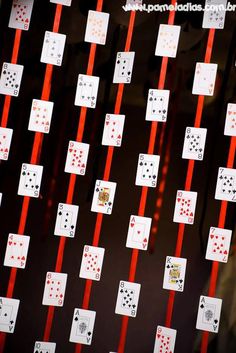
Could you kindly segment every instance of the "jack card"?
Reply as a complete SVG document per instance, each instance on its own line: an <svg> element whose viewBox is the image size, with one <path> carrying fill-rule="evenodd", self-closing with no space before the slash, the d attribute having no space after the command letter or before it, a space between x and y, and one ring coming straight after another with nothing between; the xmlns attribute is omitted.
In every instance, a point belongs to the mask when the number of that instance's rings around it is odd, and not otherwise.
<svg viewBox="0 0 236 353"><path fill-rule="evenodd" d="M166 259L164 275L163 288L165 289L183 292L184 288L185 275L187 259L182 258L167 256Z"/></svg>
<svg viewBox="0 0 236 353"><path fill-rule="evenodd" d="M173 221L178 223L193 224L194 222L195 212L197 197L197 192L186 191L178 190L177 192L175 206L174 216Z"/></svg>
<svg viewBox="0 0 236 353"><path fill-rule="evenodd" d="M56 347L56 343L50 342L46 342L36 341L35 344L34 349L34 353L55 353Z"/></svg>
<svg viewBox="0 0 236 353"><path fill-rule="evenodd" d="M95 311L85 310L77 308L75 308L74 311L73 318L70 335L69 341L71 342L78 343L86 345L91 345L93 335L96 313Z"/></svg>
<svg viewBox="0 0 236 353"><path fill-rule="evenodd" d="M54 103L52 102L34 99L33 98L31 109L28 130L38 132L45 133L49 133Z"/></svg>
<svg viewBox="0 0 236 353"><path fill-rule="evenodd" d="M12 138L13 131L12 129L0 127L0 160L8 160L10 147Z"/></svg>
<svg viewBox="0 0 236 353"><path fill-rule="evenodd" d="M12 7L9 22L8 27L16 29L24 30L28 30L29 28L32 10L34 2L34 0L13 0L12 5Z"/></svg>
<svg viewBox="0 0 236 353"><path fill-rule="evenodd" d="M236 202L236 169L226 168L221 168L220 166L218 173L216 189L215 195L215 199L219 200L223 200L227 201Z"/></svg>
<svg viewBox="0 0 236 353"><path fill-rule="evenodd" d="M101 180L97 180L95 186L92 204L91 211L94 212L102 213L107 214L111 214L113 206L115 193L117 184L113 182L110 182Z"/></svg>
<svg viewBox="0 0 236 353"><path fill-rule="evenodd" d="M15 64L13 64L4 62L2 68L1 76L0 81L0 94L8 95L17 97L19 94L20 87L24 66Z"/></svg>
<svg viewBox="0 0 236 353"><path fill-rule="evenodd" d="M229 252L232 233L232 231L231 230L213 227L210 228L210 229L206 254L206 259L214 261L218 261L220 262L227 263L228 259Z"/></svg>
<svg viewBox="0 0 236 353"><path fill-rule="evenodd" d="M222 299L215 298L206 296L200 296L200 298L198 310L197 322L196 327L197 329L215 333L217 333L219 328L220 316L221 313Z"/></svg>
<svg viewBox="0 0 236 353"><path fill-rule="evenodd" d="M84 248L81 264L79 277L82 278L98 281L100 280L102 268L105 249L104 248L85 245Z"/></svg>
<svg viewBox="0 0 236 353"><path fill-rule="evenodd" d="M127 239L126 243L126 247L131 248L133 248L141 250L147 250L150 232L150 230L152 219L147 217L141 217L139 216L131 215L129 225Z"/></svg>
<svg viewBox="0 0 236 353"><path fill-rule="evenodd" d="M17 316L20 301L18 299L14 299L2 297L0 297L0 332L12 333L14 332Z"/></svg>
<svg viewBox="0 0 236 353"><path fill-rule="evenodd" d="M64 172L80 175L85 175L88 156L89 150L89 144L77 142L75 141L69 141L69 142L66 161L65 168Z"/></svg>
<svg viewBox="0 0 236 353"><path fill-rule="evenodd" d="M22 165L20 178L18 190L18 195L38 198L39 197L41 181L42 178L43 166L23 163Z"/></svg>
<svg viewBox="0 0 236 353"><path fill-rule="evenodd" d="M86 28L85 37L85 42L94 43L102 45L105 45L108 27L109 17L110 15L107 13L96 11L89 10L88 15Z"/></svg>
<svg viewBox="0 0 236 353"><path fill-rule="evenodd" d="M167 118L169 99L170 91L168 90L154 89L149 89L147 105L146 111L146 115L145 119L148 121L151 121L166 122Z"/></svg>
<svg viewBox="0 0 236 353"><path fill-rule="evenodd" d="M55 223L54 235L60 236L69 237L71 238L75 236L76 227L79 208L79 206L75 205L60 203L59 203L57 212L56 225Z"/></svg>
<svg viewBox="0 0 236 353"><path fill-rule="evenodd" d="M49 272L47 272L46 277L44 291L42 304L45 305L62 307L64 302L65 293L67 278L67 274L63 273Z"/></svg>
<svg viewBox="0 0 236 353"><path fill-rule="evenodd" d="M75 103L73 103L77 106L81 106L91 108L95 109L96 105L99 82L99 77L80 74L79 73L78 79L76 92Z"/></svg>
<svg viewBox="0 0 236 353"><path fill-rule="evenodd" d="M160 24L157 40L155 52L156 57L157 56L170 57L176 57L179 39L180 32L181 26Z"/></svg>
<svg viewBox="0 0 236 353"><path fill-rule="evenodd" d="M130 83L131 81L133 67L135 52L118 52L117 54L115 67L113 79L113 83Z"/></svg>
<svg viewBox="0 0 236 353"><path fill-rule="evenodd" d="M155 341L154 352L152 353L174 353L175 343L177 331L173 329L161 326L157 326L156 337Z"/></svg>
<svg viewBox="0 0 236 353"><path fill-rule="evenodd" d="M51 3L59 4L67 6L71 6L71 4L72 0L50 0Z"/></svg>
<svg viewBox="0 0 236 353"><path fill-rule="evenodd" d="M186 127L184 143L183 149L182 156L183 159L202 160L203 160L204 155L205 143L206 139L207 129L203 128L200 128Z"/></svg>
<svg viewBox="0 0 236 353"><path fill-rule="evenodd" d="M106 114L103 133L102 141L102 145L119 147L121 146L123 130L124 127L125 115L111 114Z"/></svg>
<svg viewBox="0 0 236 353"><path fill-rule="evenodd" d="M202 27L204 28L208 28L223 29L224 27L225 18L226 12L227 0L206 0L205 4L205 8L207 5L208 7L209 8L204 10L203 21ZM221 5L221 7L218 6Z"/></svg>
<svg viewBox="0 0 236 353"><path fill-rule="evenodd" d="M139 158L138 163L136 177L135 185L142 186L152 187L156 187L157 183L157 178L159 166L160 157L159 155L143 154L139 154Z"/></svg>
<svg viewBox="0 0 236 353"><path fill-rule="evenodd" d="M58 66L61 66L62 64L64 50L66 38L66 35L63 34L46 31L45 33L41 57L40 61L43 63L50 64Z"/></svg>
<svg viewBox="0 0 236 353"><path fill-rule="evenodd" d="M203 63L197 62L196 65L194 79L193 85L192 94L199 95L213 96L216 78L218 64Z"/></svg>
<svg viewBox="0 0 236 353"><path fill-rule="evenodd" d="M136 317L138 304L141 285L137 283L130 282L124 281L120 281L119 286L115 312L117 314L123 315L131 317Z"/></svg>
<svg viewBox="0 0 236 353"><path fill-rule="evenodd" d="M225 122L224 135L231 136L236 136L236 104L229 103L227 106L227 110Z"/></svg>
<svg viewBox="0 0 236 353"><path fill-rule="evenodd" d="M29 236L14 234L10 233L8 237L7 247L6 250L4 262L4 266L19 268L25 268L27 257L30 238Z"/></svg>

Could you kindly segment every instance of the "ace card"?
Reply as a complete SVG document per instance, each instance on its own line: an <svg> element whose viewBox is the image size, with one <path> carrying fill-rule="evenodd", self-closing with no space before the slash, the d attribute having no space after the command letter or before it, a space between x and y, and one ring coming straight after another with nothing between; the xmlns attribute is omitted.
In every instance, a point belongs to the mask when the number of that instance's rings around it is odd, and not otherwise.
<svg viewBox="0 0 236 353"><path fill-rule="evenodd" d="M75 103L73 103L77 106L81 106L95 109L96 105L99 82L99 77L80 74L79 73L78 79L76 93L75 99Z"/></svg>
<svg viewBox="0 0 236 353"><path fill-rule="evenodd" d="M51 3L59 4L67 6L71 6L71 4L72 0L50 0Z"/></svg>
<svg viewBox="0 0 236 353"><path fill-rule="evenodd" d="M135 52L118 52L117 54L115 67L113 79L113 83L130 83L131 81L133 67Z"/></svg>
<svg viewBox="0 0 236 353"><path fill-rule="evenodd" d="M38 198L39 197L41 181L42 178L43 166L30 164L23 163L22 165L20 178L18 190L18 195Z"/></svg>
<svg viewBox="0 0 236 353"><path fill-rule="evenodd" d="M214 261L218 261L220 262L227 263L228 259L229 252L232 233L232 231L231 230L213 227L210 228L210 229L206 254L206 259Z"/></svg>
<svg viewBox="0 0 236 353"><path fill-rule="evenodd" d="M220 167L218 173L216 189L215 194L215 199L219 200L223 200L227 201L236 202L236 169L226 168L224 168Z"/></svg>
<svg viewBox="0 0 236 353"><path fill-rule="evenodd" d="M17 97L19 94L20 86L24 67L21 65L13 64L4 62L2 68L1 76L0 81L0 94L8 95Z"/></svg>
<svg viewBox="0 0 236 353"><path fill-rule="evenodd" d="M20 301L18 299L14 299L2 297L0 297L0 332L12 333L14 332L17 316Z"/></svg>
<svg viewBox="0 0 236 353"><path fill-rule="evenodd" d="M62 64L64 50L66 38L66 35L58 33L47 31L45 33L41 57L40 61L43 63L50 64L58 66L61 66Z"/></svg>
<svg viewBox="0 0 236 353"><path fill-rule="evenodd" d="M184 288L185 275L186 267L187 260L185 258L181 258L177 257L167 256L166 259L165 267L163 284L163 288L165 289L183 292Z"/></svg>
<svg viewBox="0 0 236 353"><path fill-rule="evenodd" d="M34 2L34 0L13 0L12 5L12 7L8 27L16 29L24 30L28 30L29 28L32 10Z"/></svg>
<svg viewBox="0 0 236 353"><path fill-rule="evenodd" d="M170 57L176 57L181 27L180 26L172 25L160 24L157 40L155 52L156 57L157 56Z"/></svg>
<svg viewBox="0 0 236 353"><path fill-rule="evenodd" d="M147 217L143 217L132 215L131 214L129 225L127 239L126 243L126 247L131 248L133 248L141 250L147 250L150 232L151 223L152 219Z"/></svg>
<svg viewBox="0 0 236 353"><path fill-rule="evenodd" d="M202 27L205 28L223 29L224 27L225 18L226 12L227 0L206 0L205 5L206 9L205 7L203 18L203 22Z"/></svg>
<svg viewBox="0 0 236 353"><path fill-rule="evenodd" d="M75 308L74 311L73 318L70 335L69 341L71 342L78 343L86 345L91 345L93 335L96 313L95 311L85 310L77 308Z"/></svg>
<svg viewBox="0 0 236 353"><path fill-rule="evenodd" d="M205 145L207 131L208 130L204 128L200 128L186 127L184 142L182 156L183 159L202 160L203 160Z"/></svg>
<svg viewBox="0 0 236 353"><path fill-rule="evenodd" d="M8 237L7 245L4 262L4 266L19 268L25 268L27 257L30 238L29 236L14 234L10 233Z"/></svg>
<svg viewBox="0 0 236 353"><path fill-rule="evenodd" d="M139 154L139 158L138 163L136 175L135 185L142 186L152 187L156 187L157 183L157 179L158 171L159 167L160 157L159 155L143 154Z"/></svg>
<svg viewBox="0 0 236 353"><path fill-rule="evenodd" d="M10 147L12 138L13 131L12 129L0 127L0 160L8 160Z"/></svg>
<svg viewBox="0 0 236 353"><path fill-rule="evenodd" d="M154 89L149 89L148 96L147 106L146 111L146 115L145 119L148 121L151 121L166 122L167 118L169 99L170 91L168 90Z"/></svg>
<svg viewBox="0 0 236 353"><path fill-rule="evenodd" d="M94 43L102 45L105 45L108 27L109 18L109 14L104 12L96 11L89 10L88 15L86 28L85 37L85 42Z"/></svg>
<svg viewBox="0 0 236 353"><path fill-rule="evenodd" d="M215 298L206 296L200 296L198 311L196 328L200 330L216 333L218 332L220 319L221 309L222 303L222 299Z"/></svg>
<svg viewBox="0 0 236 353"><path fill-rule="evenodd" d="M62 307L64 302L65 293L67 278L67 274L63 273L51 272L47 272L46 277L44 291L42 304L45 305Z"/></svg>
<svg viewBox="0 0 236 353"><path fill-rule="evenodd" d="M75 236L76 227L79 208L79 206L75 205L67 204L63 203L59 203L57 212L56 225L55 223L54 235L60 236L69 237L71 238Z"/></svg>
<svg viewBox="0 0 236 353"><path fill-rule="evenodd" d="M100 280L102 268L105 249L104 248L85 245L84 248L81 264L79 277L82 278L94 280L98 281Z"/></svg>
<svg viewBox="0 0 236 353"><path fill-rule="evenodd" d="M97 180L95 186L92 204L91 211L94 212L102 213L107 214L111 214L113 206L115 193L117 184L113 182L110 182L101 180Z"/></svg>
<svg viewBox="0 0 236 353"><path fill-rule="evenodd" d="M176 336L177 331L173 329L161 326L157 326L156 336L155 340L155 344L153 353L174 353L175 344Z"/></svg>
<svg viewBox="0 0 236 353"><path fill-rule="evenodd" d="M196 65L194 79L193 85L192 94L199 95L213 96L216 78L218 64L205 63L197 62Z"/></svg>
<svg viewBox="0 0 236 353"><path fill-rule="evenodd" d="M224 135L231 136L236 136L236 104L229 103L227 106L227 110L225 122Z"/></svg>
<svg viewBox="0 0 236 353"><path fill-rule="evenodd" d="M56 347L56 343L51 342L47 342L37 341L36 340L34 348L34 352L32 353L55 353Z"/></svg>
<svg viewBox="0 0 236 353"><path fill-rule="evenodd" d="M89 150L89 144L73 141L69 141L66 162L64 172L69 173L80 175L85 175L88 156Z"/></svg>
<svg viewBox="0 0 236 353"><path fill-rule="evenodd" d="M131 317L136 317L138 304L141 285L137 283L130 282L124 281L120 281L119 286L115 312L117 314L123 315Z"/></svg>
<svg viewBox="0 0 236 353"><path fill-rule="evenodd" d="M106 114L103 133L102 141L102 145L120 147L121 145L123 132L125 117L125 115L113 114Z"/></svg>
<svg viewBox="0 0 236 353"><path fill-rule="evenodd" d="M178 190L177 192L175 205L174 216L173 221L178 223L193 224L194 222L195 212L197 197L197 192L186 191Z"/></svg>
<svg viewBox="0 0 236 353"><path fill-rule="evenodd" d="M31 108L28 130L38 132L45 133L49 133L54 103L52 102L41 100L33 99L32 105Z"/></svg>

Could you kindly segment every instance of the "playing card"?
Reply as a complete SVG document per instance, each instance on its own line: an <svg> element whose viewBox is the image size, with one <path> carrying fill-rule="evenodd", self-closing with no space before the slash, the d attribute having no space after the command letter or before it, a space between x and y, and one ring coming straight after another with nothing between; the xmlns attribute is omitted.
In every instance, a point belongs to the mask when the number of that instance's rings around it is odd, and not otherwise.
<svg viewBox="0 0 236 353"><path fill-rule="evenodd" d="M142 5L142 0L126 0L126 5Z"/></svg>
<svg viewBox="0 0 236 353"><path fill-rule="evenodd" d="M210 229L206 254L206 259L214 261L217 261L227 263L228 259L230 244L231 240L232 232L231 230L213 227L210 228Z"/></svg>
<svg viewBox="0 0 236 353"><path fill-rule="evenodd" d="M34 2L34 0L13 0L12 5L9 23L8 27L16 29L27 30L29 29L30 22L32 10Z"/></svg>
<svg viewBox="0 0 236 353"><path fill-rule="evenodd" d="M0 94L8 95L13 96L18 96L24 67L21 65L13 64L4 62L2 68L1 76L0 81Z"/></svg>
<svg viewBox="0 0 236 353"><path fill-rule="evenodd" d="M4 128L0 127L0 159L3 160L7 160L9 156L9 153L11 142L13 130L8 128Z"/></svg>
<svg viewBox="0 0 236 353"><path fill-rule="evenodd" d="M113 83L130 83L131 81L133 67L135 52L118 52L117 54L115 67L113 79Z"/></svg>
<svg viewBox="0 0 236 353"><path fill-rule="evenodd" d="M220 319L221 309L222 303L222 299L204 296L200 296L200 298L198 310L197 322L196 327L197 329L217 333L218 331Z"/></svg>
<svg viewBox="0 0 236 353"><path fill-rule="evenodd" d="M115 313L118 314L132 317L136 317L138 304L141 285L137 283L122 281L120 281L119 286L117 300L116 304Z"/></svg>
<svg viewBox="0 0 236 353"><path fill-rule="evenodd" d="M199 160L203 160L205 144L206 139L207 129L204 128L200 128L186 127L184 143L183 147L182 158L185 159Z"/></svg>
<svg viewBox="0 0 236 353"><path fill-rule="evenodd" d="M110 182L101 180L97 180L95 186L92 204L91 211L96 212L108 214L111 214L114 201L114 198L117 184L113 182Z"/></svg>
<svg viewBox="0 0 236 353"><path fill-rule="evenodd" d="M20 268L25 268L26 263L29 244L30 238L29 236L14 234L10 233L8 237L7 247L6 250L4 262L4 266Z"/></svg>
<svg viewBox="0 0 236 353"><path fill-rule="evenodd" d="M178 45L181 26L160 24L157 40L155 52L156 57L157 56L170 57L176 57L176 56Z"/></svg>
<svg viewBox="0 0 236 353"><path fill-rule="evenodd" d="M63 273L51 272L47 272L46 277L44 291L42 304L45 305L62 307L63 306L65 293L67 278L67 274Z"/></svg>
<svg viewBox="0 0 236 353"><path fill-rule="evenodd" d="M52 102L41 100L33 99L31 109L28 130L33 131L35 131L43 133L49 133L54 103Z"/></svg>
<svg viewBox="0 0 236 353"><path fill-rule="evenodd" d="M66 35L63 34L46 31L45 33L41 57L40 61L43 63L55 65L60 66L62 65L63 56L66 38Z"/></svg>
<svg viewBox="0 0 236 353"><path fill-rule="evenodd" d="M218 173L216 189L215 195L215 199L220 200L224 200L229 201L236 202L236 169L226 168L221 168L220 166Z"/></svg>
<svg viewBox="0 0 236 353"><path fill-rule="evenodd" d="M192 94L199 95L213 96L218 65L217 64L203 63L197 62L196 65L194 79L193 85Z"/></svg>
<svg viewBox="0 0 236 353"><path fill-rule="evenodd" d="M18 189L18 195L27 196L38 198L39 196L41 182L43 169L43 166L30 164L23 163L22 165L20 179Z"/></svg>
<svg viewBox="0 0 236 353"><path fill-rule="evenodd" d="M86 245L84 247L81 264L79 277L83 278L88 279L99 281L101 276L102 267L105 249L103 248Z"/></svg>
<svg viewBox="0 0 236 353"><path fill-rule="evenodd" d="M126 243L126 247L130 248L134 248L142 250L147 250L150 232L151 223L152 219L147 217L143 217L132 215L131 214L129 225L127 239Z"/></svg>
<svg viewBox="0 0 236 353"><path fill-rule="evenodd" d="M136 177L135 185L142 186L152 187L156 187L157 183L157 178L159 166L160 157L159 155L143 154L139 154L139 158L138 163Z"/></svg>
<svg viewBox="0 0 236 353"><path fill-rule="evenodd" d="M101 12L89 10L88 15L86 28L85 37L85 42L94 43L98 44L105 45L106 41L107 31L108 27L109 15L108 13Z"/></svg>
<svg viewBox="0 0 236 353"><path fill-rule="evenodd" d="M123 130L124 127L125 115L111 114L106 114L103 133L102 141L102 145L111 146L115 146L119 147L121 146Z"/></svg>
<svg viewBox="0 0 236 353"><path fill-rule="evenodd" d="M0 332L13 333L14 331L17 315L20 301L17 299L13 299L2 297L0 297Z"/></svg>
<svg viewBox="0 0 236 353"><path fill-rule="evenodd" d="M71 4L72 0L50 0L51 3L60 4L67 6L71 6Z"/></svg>
<svg viewBox="0 0 236 353"><path fill-rule="evenodd" d="M203 22L202 27L204 28L208 28L223 29L225 20L226 10L227 0L206 0L205 4L205 8L203 18Z"/></svg>
<svg viewBox="0 0 236 353"><path fill-rule="evenodd" d="M225 122L224 135L231 136L236 136L236 104L229 103L227 106L227 110Z"/></svg>
<svg viewBox="0 0 236 353"><path fill-rule="evenodd" d="M176 330L161 326L157 326L156 336L155 341L154 352L152 353L174 353L175 344L176 336L177 331Z"/></svg>
<svg viewBox="0 0 236 353"><path fill-rule="evenodd" d="M84 175L86 171L86 168L89 150L89 144L77 142L75 141L69 141L69 142L66 161L65 168L64 172L80 175Z"/></svg>
<svg viewBox="0 0 236 353"><path fill-rule="evenodd" d="M197 197L197 192L178 190L177 192L175 205L174 216L173 221L178 223L193 224L194 222L195 212Z"/></svg>
<svg viewBox="0 0 236 353"><path fill-rule="evenodd" d="M169 90L153 89L149 89L148 96L147 106L146 111L146 115L145 119L148 121L154 121L165 122L167 119L168 106L169 100L169 96L170 92Z"/></svg>
<svg viewBox="0 0 236 353"><path fill-rule="evenodd" d="M59 203L57 212L56 225L55 223L54 235L61 236L70 237L74 237L75 235L77 219L79 208L79 206L75 205L60 203Z"/></svg>
<svg viewBox="0 0 236 353"><path fill-rule="evenodd" d="M71 342L84 344L87 345L91 345L93 333L96 314L96 312L94 311L86 310L75 308L74 311L73 319L71 328L70 337L69 341Z"/></svg>
<svg viewBox="0 0 236 353"><path fill-rule="evenodd" d="M163 288L165 289L183 292L184 288L185 275L187 259L183 258L167 256L166 259L165 267L163 284Z"/></svg>
<svg viewBox="0 0 236 353"><path fill-rule="evenodd" d="M45 342L37 341L35 343L34 349L34 353L55 353L56 347L56 343L49 342Z"/></svg>
<svg viewBox="0 0 236 353"><path fill-rule="evenodd" d="M98 91L99 81L99 77L80 74L79 73L78 79L76 93L75 99L75 103L73 103L77 106L82 106L90 108L95 108L96 106L97 95Z"/></svg>
<svg viewBox="0 0 236 353"><path fill-rule="evenodd" d="M0 193L0 205L1 207L2 199L2 193Z"/></svg>

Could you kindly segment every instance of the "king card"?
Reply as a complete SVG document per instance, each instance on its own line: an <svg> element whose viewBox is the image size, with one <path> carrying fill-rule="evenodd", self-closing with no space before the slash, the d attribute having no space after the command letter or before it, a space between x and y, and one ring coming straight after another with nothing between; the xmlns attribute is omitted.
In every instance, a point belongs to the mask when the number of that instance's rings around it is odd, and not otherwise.
<svg viewBox="0 0 236 353"><path fill-rule="evenodd" d="M119 147L121 146L123 130L124 127L125 115L111 114L106 114L103 133L102 141L102 145Z"/></svg>
<svg viewBox="0 0 236 353"><path fill-rule="evenodd" d="M112 212L113 205L116 188L116 183L101 180L97 180L95 186L92 204L91 211L100 213L109 214L109 216Z"/></svg>
<svg viewBox="0 0 236 353"><path fill-rule="evenodd" d="M78 343L86 345L91 345L93 335L96 312L94 311L86 310L75 308L74 311L73 319L71 328L70 337L69 341L71 342Z"/></svg>
<svg viewBox="0 0 236 353"><path fill-rule="evenodd" d="M20 86L24 67L21 65L13 64L4 62L2 68L1 76L0 81L0 94L8 95L17 97L19 94Z"/></svg>
<svg viewBox="0 0 236 353"><path fill-rule="evenodd" d="M165 289L183 292L184 288L185 275L187 259L182 258L167 256L166 259L164 276L163 287Z"/></svg>
<svg viewBox="0 0 236 353"><path fill-rule="evenodd" d="M221 313L222 299L204 296L200 296L200 298L198 310L197 322L196 327L197 329L215 333L217 333L219 328L220 316Z"/></svg>
<svg viewBox="0 0 236 353"><path fill-rule="evenodd" d="M75 236L76 227L79 208L79 206L75 205L60 203L59 203L57 212L56 225L55 223L54 235L61 236L69 237L71 238Z"/></svg>
<svg viewBox="0 0 236 353"><path fill-rule="evenodd" d="M103 261L105 249L103 248L86 245L85 244L82 257L82 261L81 264L79 277L83 278L88 279L99 281L101 276Z"/></svg>
<svg viewBox="0 0 236 353"><path fill-rule="evenodd" d="M157 56L170 57L176 57L181 27L180 26L172 25L160 24L157 40L155 52L156 57Z"/></svg>
<svg viewBox="0 0 236 353"><path fill-rule="evenodd" d="M130 282L124 281L120 281L115 311L116 315L117 314L123 315L131 317L136 317L138 304L141 285L137 283Z"/></svg>
<svg viewBox="0 0 236 353"><path fill-rule="evenodd" d="M22 166L19 184L18 191L18 195L33 197L37 198L39 197L41 181L42 178L43 166L23 163Z"/></svg>
<svg viewBox="0 0 236 353"><path fill-rule="evenodd" d="M129 225L127 239L126 243L126 247L131 248L133 248L141 250L147 250L150 232L151 223L152 219L147 217L143 217L132 215L131 214Z"/></svg>
<svg viewBox="0 0 236 353"><path fill-rule="evenodd" d="M227 201L236 202L236 169L226 168L221 168L220 166L218 173L216 189L215 195L215 199L219 200L223 200Z"/></svg>
<svg viewBox="0 0 236 353"><path fill-rule="evenodd" d="M153 89L149 89L147 105L146 111L146 115L145 119L148 121L151 121L166 122L167 118L169 99L170 90Z"/></svg>
<svg viewBox="0 0 236 353"><path fill-rule="evenodd" d="M46 277L44 291L42 304L45 305L62 307L64 302L65 293L67 278L67 274L63 273L51 272L47 272Z"/></svg>
<svg viewBox="0 0 236 353"><path fill-rule="evenodd" d="M136 177L135 185L142 186L152 187L156 187L157 183L157 179L158 171L159 167L160 157L159 155L143 154L139 154L139 158L138 163Z"/></svg>
<svg viewBox="0 0 236 353"><path fill-rule="evenodd" d="M88 156L89 150L89 144L73 141L69 141L69 142L66 161L65 168L65 172L80 175L85 175Z"/></svg>
<svg viewBox="0 0 236 353"><path fill-rule="evenodd" d="M0 297L0 332L12 333L14 332L17 316L20 301L16 299L7 298L3 297Z"/></svg>
<svg viewBox="0 0 236 353"><path fill-rule="evenodd" d="M4 262L4 266L19 268L25 268L27 257L30 238L29 236L14 234L10 233L8 237L7 247L6 250Z"/></svg>
<svg viewBox="0 0 236 353"><path fill-rule="evenodd" d="M183 147L182 158L185 159L199 160L203 160L204 155L205 143L206 139L207 129L201 128L197 128L187 127L185 133L184 145Z"/></svg>
<svg viewBox="0 0 236 353"><path fill-rule="evenodd" d="M178 190L177 192L175 206L174 216L173 221L178 223L193 224L194 222L195 212L197 197L197 192L186 191Z"/></svg>

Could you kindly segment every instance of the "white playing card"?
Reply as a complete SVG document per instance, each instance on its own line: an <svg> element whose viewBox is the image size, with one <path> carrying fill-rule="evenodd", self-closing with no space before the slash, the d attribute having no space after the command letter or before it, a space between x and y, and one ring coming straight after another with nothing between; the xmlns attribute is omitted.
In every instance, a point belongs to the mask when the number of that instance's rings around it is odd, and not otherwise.
<svg viewBox="0 0 236 353"><path fill-rule="evenodd" d="M142 1L144 0L126 0L126 5L142 5Z"/></svg>
<svg viewBox="0 0 236 353"><path fill-rule="evenodd" d="M72 0L50 0L51 3L60 4L67 6L71 6L71 4Z"/></svg>
<svg viewBox="0 0 236 353"><path fill-rule="evenodd" d="M13 96L18 96L24 67L21 65L13 64L4 62L2 68L1 76L0 81L0 94L8 95Z"/></svg>
<svg viewBox="0 0 236 353"><path fill-rule="evenodd" d="M63 56L66 38L66 35L63 34L46 31L45 33L41 57L40 61L43 63L55 65L60 66L62 65Z"/></svg>
<svg viewBox="0 0 236 353"><path fill-rule="evenodd" d="M208 28L223 29L225 20L226 10L227 0L206 0L205 4L205 8L203 18L203 22L202 27L204 28Z"/></svg>
<svg viewBox="0 0 236 353"><path fill-rule="evenodd" d="M178 45L181 26L160 24L157 40L155 52L156 57L157 56L170 57L176 57L176 56Z"/></svg>
<svg viewBox="0 0 236 353"><path fill-rule="evenodd" d="M4 262L4 266L14 267L19 268L25 268L26 263L29 244L30 238L29 236L14 234L10 233L8 237L8 239L5 256Z"/></svg>
<svg viewBox="0 0 236 353"><path fill-rule="evenodd" d="M4 128L0 127L0 159L3 160L7 160L9 156L9 153L11 142L13 130L8 128Z"/></svg>
<svg viewBox="0 0 236 353"><path fill-rule="evenodd" d="M120 281L118 291L117 301L116 304L115 313L118 314L132 317L136 317L138 304L141 285L137 283L130 282L124 281Z"/></svg>
<svg viewBox="0 0 236 353"><path fill-rule="evenodd" d="M14 332L17 316L20 301L17 299L13 299L2 297L0 297L0 332L12 333Z"/></svg>
<svg viewBox="0 0 236 353"><path fill-rule="evenodd" d="M224 135L231 136L236 136L236 104L229 103L227 106L227 110L225 122Z"/></svg>
<svg viewBox="0 0 236 353"><path fill-rule="evenodd" d="M113 79L113 83L130 83L131 81L133 67L135 52L118 52L117 54L115 67Z"/></svg>
<svg viewBox="0 0 236 353"><path fill-rule="evenodd" d="M143 154L139 154L139 158L138 163L136 177L135 185L142 186L152 187L156 187L157 183L157 178L159 166L160 157L159 155Z"/></svg>
<svg viewBox="0 0 236 353"><path fill-rule="evenodd" d="M94 43L98 44L105 45L106 41L106 40L109 18L110 15L107 13L89 10L88 15L86 28L85 37L85 42Z"/></svg>
<svg viewBox="0 0 236 353"><path fill-rule="evenodd" d="M173 329L161 326L157 326L156 336L155 340L155 344L153 353L174 353L175 344L176 336L177 331Z"/></svg>
<svg viewBox="0 0 236 353"><path fill-rule="evenodd" d="M95 108L96 106L97 97L99 82L99 77L80 74L79 73L78 79L76 93L75 99L75 103L73 103L77 106L82 106L90 108Z"/></svg>
<svg viewBox="0 0 236 353"><path fill-rule="evenodd" d="M215 195L215 199L220 200L224 200L229 201L236 202L236 169L226 168L221 168L220 166L218 173L216 189Z"/></svg>
<svg viewBox="0 0 236 353"><path fill-rule="evenodd" d="M74 237L75 235L77 220L79 208L79 206L75 205L60 203L59 203L57 212L56 225L55 223L54 235L61 236L70 237Z"/></svg>
<svg viewBox="0 0 236 353"><path fill-rule="evenodd" d="M131 214L129 225L127 239L126 243L126 247L130 248L134 248L142 250L147 250L150 232L151 223L152 219L147 217L143 217L132 215Z"/></svg>
<svg viewBox="0 0 236 353"><path fill-rule="evenodd" d="M91 345L93 335L96 313L95 311L85 310L77 308L75 308L74 311L72 324L71 328L70 337L69 341L71 342L84 344L87 345Z"/></svg>
<svg viewBox="0 0 236 353"><path fill-rule="evenodd" d="M200 128L186 127L184 143L183 147L182 158L185 159L199 160L203 160L204 155L205 143L206 139L207 129L203 128Z"/></svg>
<svg viewBox="0 0 236 353"><path fill-rule="evenodd" d="M46 342L36 341L35 344L34 349L34 353L55 353L56 347L56 343L50 342Z"/></svg>
<svg viewBox="0 0 236 353"><path fill-rule="evenodd" d="M83 278L88 279L99 281L101 276L102 267L105 249L104 248L85 245L84 248L81 264L79 277Z"/></svg>
<svg viewBox="0 0 236 353"><path fill-rule="evenodd" d="M185 258L181 258L177 257L167 256L166 259L165 267L163 284L163 288L165 289L183 292L184 288L185 275L186 267L187 260Z"/></svg>
<svg viewBox="0 0 236 353"><path fill-rule="evenodd" d="M33 131L35 131L43 133L49 133L54 103L52 102L41 100L33 99L31 109L28 130Z"/></svg>
<svg viewBox="0 0 236 353"><path fill-rule="evenodd" d="M89 144L77 142L75 141L69 141L69 142L66 161L65 168L64 172L80 175L84 175L86 171L86 168L89 150Z"/></svg>
<svg viewBox="0 0 236 353"><path fill-rule="evenodd" d="M147 106L146 111L146 115L145 119L148 121L154 121L165 122L167 119L168 107L170 90L149 89L148 96Z"/></svg>
<svg viewBox="0 0 236 353"><path fill-rule="evenodd" d="M231 230L213 227L210 228L210 229L206 254L206 259L214 261L217 261L227 263L228 259L230 244L231 240L232 232Z"/></svg>
<svg viewBox="0 0 236 353"><path fill-rule="evenodd" d="M47 272L46 277L44 291L42 304L45 305L62 307L64 302L65 293L67 278L67 274L63 273L51 272Z"/></svg>
<svg viewBox="0 0 236 353"><path fill-rule="evenodd" d="M111 214L113 206L115 193L117 184L113 182L110 182L101 180L97 180L95 186L92 204L91 211L96 212L108 214Z"/></svg>
<svg viewBox="0 0 236 353"><path fill-rule="evenodd" d="M193 85L192 94L199 95L213 96L218 65L217 64L203 63L197 62L196 65L194 79Z"/></svg>
<svg viewBox="0 0 236 353"><path fill-rule="evenodd" d="M42 178L43 166L30 164L23 163L22 165L20 179L18 189L18 195L27 196L38 198L39 197L41 181Z"/></svg>
<svg viewBox="0 0 236 353"><path fill-rule="evenodd" d="M2 193L0 193L0 205L1 207L2 199Z"/></svg>
<svg viewBox="0 0 236 353"><path fill-rule="evenodd" d="M115 146L119 147L121 146L123 130L124 127L125 115L111 114L106 114L106 118L105 118L103 134L102 141L102 145L111 146Z"/></svg>
<svg viewBox="0 0 236 353"><path fill-rule="evenodd" d="M222 299L215 298L206 296L200 296L196 328L200 330L217 333L218 331L220 319L221 309L222 303Z"/></svg>
<svg viewBox="0 0 236 353"><path fill-rule="evenodd" d="M30 22L32 10L34 2L34 0L13 0L9 23L8 27L16 29L27 30L29 29Z"/></svg>
<svg viewBox="0 0 236 353"><path fill-rule="evenodd" d="M195 212L197 197L197 192L178 190L177 192L175 205L174 216L173 221L178 223L193 224L194 222Z"/></svg>

